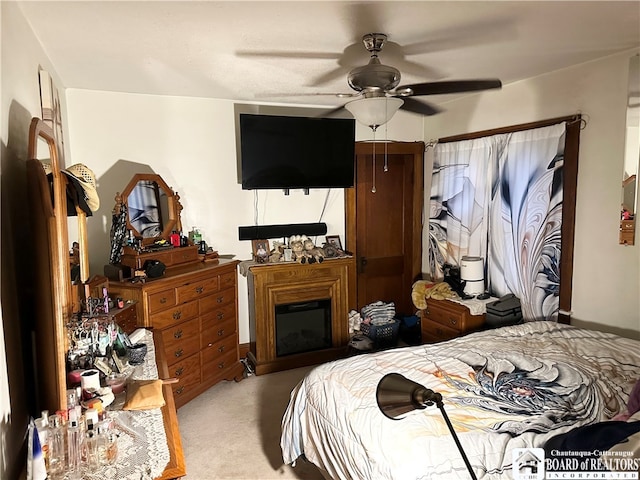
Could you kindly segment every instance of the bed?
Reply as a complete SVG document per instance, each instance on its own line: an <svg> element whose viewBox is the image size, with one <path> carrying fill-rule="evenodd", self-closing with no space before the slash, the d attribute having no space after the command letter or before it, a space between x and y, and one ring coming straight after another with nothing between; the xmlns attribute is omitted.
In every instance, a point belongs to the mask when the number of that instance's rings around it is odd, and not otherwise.
<svg viewBox="0 0 640 480"><path fill-rule="evenodd" d="M445 410L478 479L513 479L514 449L541 448L548 439L582 425L608 420L625 409L629 395L640 375L640 341L552 322L540 321L480 332L441 343L400 348L352 357L314 367L294 389L282 421L281 448L286 465L304 459L316 465L328 479L442 479L469 478L467 468L439 410L433 407L408 413L401 421L388 418L377 409L376 386L385 374L396 372L442 395Z"/></svg>

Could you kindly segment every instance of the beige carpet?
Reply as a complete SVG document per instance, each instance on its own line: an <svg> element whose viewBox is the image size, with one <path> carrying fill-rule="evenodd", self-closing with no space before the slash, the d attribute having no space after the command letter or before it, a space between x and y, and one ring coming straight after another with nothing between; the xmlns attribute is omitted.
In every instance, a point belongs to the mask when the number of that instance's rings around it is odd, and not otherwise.
<svg viewBox="0 0 640 480"><path fill-rule="evenodd" d="M188 480L209 480L213 479L236 480L302 479L307 480L320 480L324 478L313 465L304 461L298 461L295 468L283 465L280 443L281 419L288 403L291 390L311 368L300 368L265 375L251 376L238 383L223 381L179 409L178 416L186 462Z"/></svg>

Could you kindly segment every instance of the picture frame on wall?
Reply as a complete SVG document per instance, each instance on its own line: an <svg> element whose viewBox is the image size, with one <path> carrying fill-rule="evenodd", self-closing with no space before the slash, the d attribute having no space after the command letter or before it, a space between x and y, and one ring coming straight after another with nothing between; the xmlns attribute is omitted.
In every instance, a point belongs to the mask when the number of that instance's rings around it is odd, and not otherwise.
<svg viewBox="0 0 640 480"><path fill-rule="evenodd" d="M42 120L53 130L55 140L58 147L58 155L62 165L64 165L64 147L63 124L61 113L61 104L58 90L51 76L46 70L40 69L38 73L39 78Z"/></svg>
<svg viewBox="0 0 640 480"><path fill-rule="evenodd" d="M326 238L326 242L330 244L336 248L340 250L344 250L343 249L339 235L328 235L324 238Z"/></svg>
<svg viewBox="0 0 640 480"><path fill-rule="evenodd" d="M270 251L269 242L267 239L256 239L252 241L252 249L254 261L258 263L268 263Z"/></svg>

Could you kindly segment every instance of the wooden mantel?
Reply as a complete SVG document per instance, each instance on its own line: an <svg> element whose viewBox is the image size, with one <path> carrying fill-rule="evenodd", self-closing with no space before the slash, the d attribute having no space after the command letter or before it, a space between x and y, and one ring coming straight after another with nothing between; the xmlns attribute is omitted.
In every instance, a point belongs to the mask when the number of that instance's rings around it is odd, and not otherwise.
<svg viewBox="0 0 640 480"><path fill-rule="evenodd" d="M248 276L250 343L249 359L257 375L326 362L344 356L349 339L348 324L349 311L356 308L356 283L355 258L345 258L325 259L323 263L303 264L293 262L255 265L250 268ZM331 299L331 318L332 346L326 349L289 355L278 358L276 354L275 306L322 299Z"/></svg>

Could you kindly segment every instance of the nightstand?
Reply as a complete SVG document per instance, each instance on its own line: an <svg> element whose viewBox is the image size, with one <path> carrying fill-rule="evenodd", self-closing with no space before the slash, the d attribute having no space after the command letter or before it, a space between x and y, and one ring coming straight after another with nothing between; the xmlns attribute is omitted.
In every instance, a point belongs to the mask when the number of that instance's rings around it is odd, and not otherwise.
<svg viewBox="0 0 640 480"><path fill-rule="evenodd" d="M485 315L471 315L470 309L461 304L447 300L426 299L427 308L420 311L422 343L430 343L444 341L482 329L485 322Z"/></svg>

